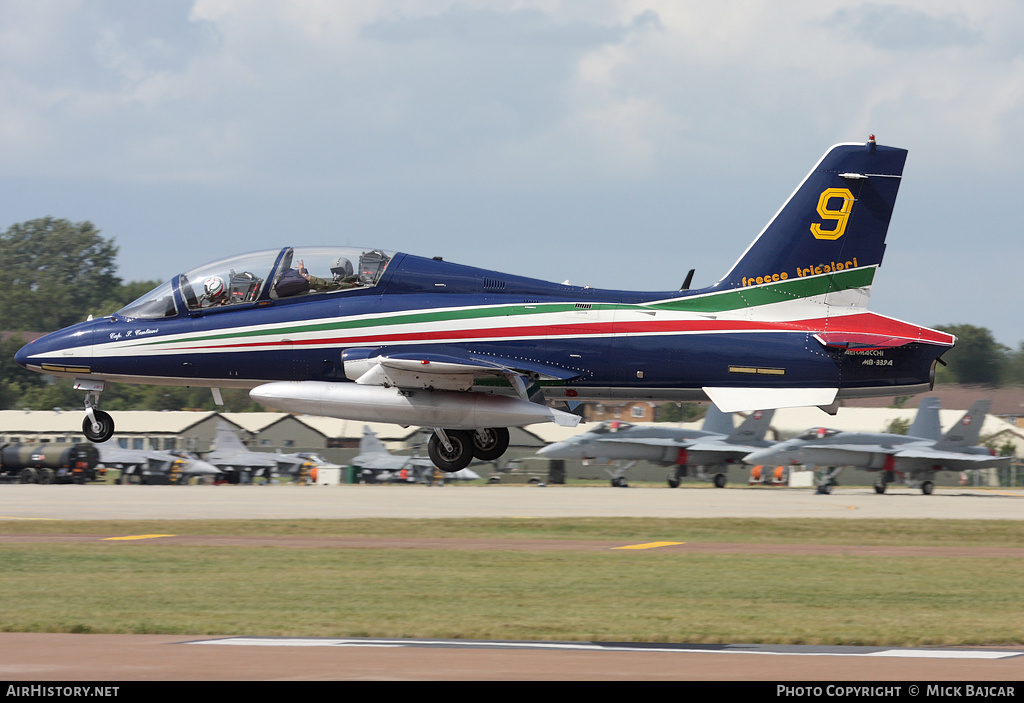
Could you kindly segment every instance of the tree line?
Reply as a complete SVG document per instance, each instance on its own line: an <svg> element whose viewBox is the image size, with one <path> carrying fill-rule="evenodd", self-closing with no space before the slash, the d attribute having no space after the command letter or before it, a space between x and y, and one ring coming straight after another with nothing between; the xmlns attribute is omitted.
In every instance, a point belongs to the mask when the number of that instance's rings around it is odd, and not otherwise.
<svg viewBox="0 0 1024 703"><path fill-rule="evenodd" d="M23 332L50 332L86 319L110 314L159 285L160 281L124 281L117 273L118 246L87 221L74 223L64 219L46 217L13 225L0 235L0 261L5 262L6 276L0 277L0 365L0 409L23 408L35 409L78 408L84 400L81 393L72 389L70 380L53 381L39 374L22 369L12 360L16 351L24 344ZM1024 386L1024 341L1016 351L998 343L988 329L967 324L946 324L935 326L959 337L955 348L946 353L936 375L937 384L962 383L994 386L1013 385ZM114 410L216 409L209 389L111 384L103 398L103 408ZM261 410L242 390L224 389L223 394L227 410Z"/></svg>
<svg viewBox="0 0 1024 703"><path fill-rule="evenodd" d="M159 285L161 281L146 280L125 282L117 273L118 247L113 240L104 238L92 223L46 217L12 225L0 235L0 256L6 275L0 278L0 394L0 409L77 409L83 406L84 394L74 390L70 379L52 379L20 367L14 361L14 354L27 340L23 334L52 332L88 318L109 315ZM261 406L252 402L244 390L223 389L224 406L215 406L210 389L110 384L103 394L103 408L110 410L176 410L180 409L261 410Z"/></svg>

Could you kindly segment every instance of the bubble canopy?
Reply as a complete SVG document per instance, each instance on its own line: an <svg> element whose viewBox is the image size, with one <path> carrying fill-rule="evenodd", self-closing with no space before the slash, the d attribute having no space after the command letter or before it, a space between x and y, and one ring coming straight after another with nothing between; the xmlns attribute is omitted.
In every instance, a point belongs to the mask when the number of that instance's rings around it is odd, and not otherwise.
<svg viewBox="0 0 1024 703"><path fill-rule="evenodd" d="M218 260L179 274L116 312L119 317L134 319L152 319L172 317L182 313L225 308L258 301L341 293L375 286L395 253L372 249L345 247L286 247L281 249L247 253Z"/></svg>

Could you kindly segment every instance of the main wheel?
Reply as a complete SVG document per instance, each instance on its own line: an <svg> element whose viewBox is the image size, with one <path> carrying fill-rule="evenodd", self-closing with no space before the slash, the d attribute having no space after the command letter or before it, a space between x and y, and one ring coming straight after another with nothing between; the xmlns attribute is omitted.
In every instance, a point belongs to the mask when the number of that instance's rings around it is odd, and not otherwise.
<svg viewBox="0 0 1024 703"><path fill-rule="evenodd" d="M881 475L874 483L874 489L877 494L884 494L887 488L887 484L884 479Z"/></svg>
<svg viewBox="0 0 1024 703"><path fill-rule="evenodd" d="M461 430L447 430L446 433L452 450L446 449L436 434L432 434L428 443L428 455L435 465L444 472L454 473L467 467L473 459L473 433Z"/></svg>
<svg viewBox="0 0 1024 703"><path fill-rule="evenodd" d="M28 467L30 468L24 468L19 474L19 483L24 484L38 483L37 473L34 468Z"/></svg>
<svg viewBox="0 0 1024 703"><path fill-rule="evenodd" d="M713 483L716 488L724 488L728 479L724 473L719 473L714 476Z"/></svg>
<svg viewBox="0 0 1024 703"><path fill-rule="evenodd" d="M473 432L473 447L472 452L474 457L482 461L493 461L502 456L507 449L510 439L509 430L504 427L479 429Z"/></svg>
<svg viewBox="0 0 1024 703"><path fill-rule="evenodd" d="M670 488L677 488L680 484L680 479L677 473L670 473L667 478L667 483Z"/></svg>
<svg viewBox="0 0 1024 703"><path fill-rule="evenodd" d="M929 481L924 481L921 485L921 490L924 495L931 495L933 492L934 486L933 482Z"/></svg>
<svg viewBox="0 0 1024 703"><path fill-rule="evenodd" d="M89 420L88 416L84 419L82 424L83 432L87 439L95 443L101 443L110 439L114 433L114 422L111 416L104 411L94 410L95 424Z"/></svg>

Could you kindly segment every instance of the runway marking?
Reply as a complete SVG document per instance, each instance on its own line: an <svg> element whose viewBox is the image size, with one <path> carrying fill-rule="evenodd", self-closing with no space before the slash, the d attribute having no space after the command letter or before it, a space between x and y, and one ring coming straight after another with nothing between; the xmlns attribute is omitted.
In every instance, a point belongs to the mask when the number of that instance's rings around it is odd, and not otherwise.
<svg viewBox="0 0 1024 703"><path fill-rule="evenodd" d="M104 538L100 541L120 541L137 540L176 536L172 534L151 534L147 535L139 535Z"/></svg>
<svg viewBox="0 0 1024 703"><path fill-rule="evenodd" d="M684 542L651 542L653 543L637 544L611 548L616 550L651 549L655 548L685 544Z"/></svg>
<svg viewBox="0 0 1024 703"><path fill-rule="evenodd" d="M520 649L578 651L641 652L700 654L752 654L782 656L835 656L963 659L986 660L1006 659L1024 656L1024 651L1009 651L941 649L879 648L850 646L772 645L660 645L643 643L545 642L410 639L233 637L221 639L191 641L178 644L230 646L316 647L406 647L496 649Z"/></svg>
<svg viewBox="0 0 1024 703"><path fill-rule="evenodd" d="M10 516L0 516L0 520L12 520L19 521L17 520L32 521L58 521L63 519L57 518L26 517Z"/></svg>

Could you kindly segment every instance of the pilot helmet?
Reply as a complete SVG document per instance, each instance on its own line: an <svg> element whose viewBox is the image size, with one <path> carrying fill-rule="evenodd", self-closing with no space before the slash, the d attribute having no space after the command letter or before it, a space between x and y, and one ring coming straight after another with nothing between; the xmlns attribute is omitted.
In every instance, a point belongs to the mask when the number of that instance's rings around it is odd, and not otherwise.
<svg viewBox="0 0 1024 703"><path fill-rule="evenodd" d="M341 280L353 275L354 271L353 267L349 259L344 257L338 257L335 261L330 270L336 280Z"/></svg>
<svg viewBox="0 0 1024 703"><path fill-rule="evenodd" d="M211 276L204 280L204 291L207 298L214 301L221 300L226 294L226 288L223 279L218 276Z"/></svg>

